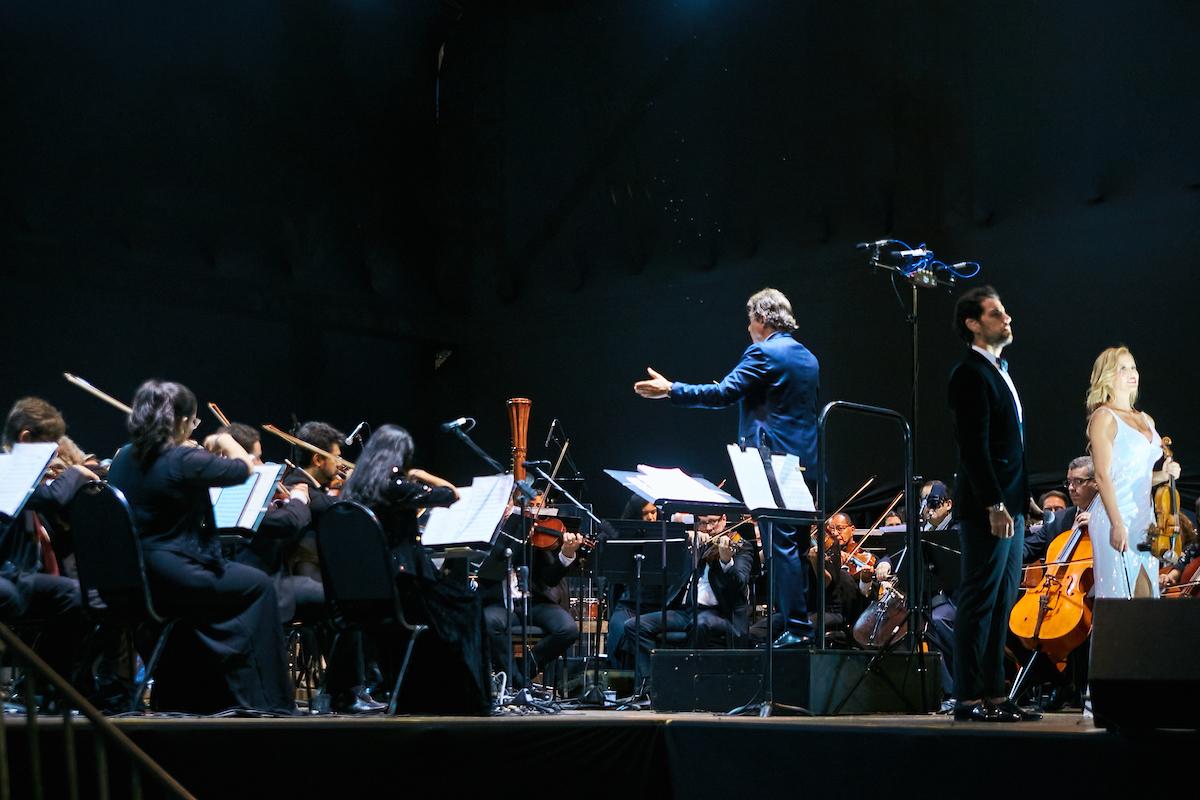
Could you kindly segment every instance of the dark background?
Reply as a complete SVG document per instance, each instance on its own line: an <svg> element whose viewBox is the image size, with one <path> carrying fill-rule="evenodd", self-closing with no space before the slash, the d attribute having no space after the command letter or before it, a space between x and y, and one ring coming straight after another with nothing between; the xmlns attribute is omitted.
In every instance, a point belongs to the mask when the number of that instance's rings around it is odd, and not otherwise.
<svg viewBox="0 0 1200 800"><path fill-rule="evenodd" d="M1084 396L1092 360L1105 346L1128 344L1143 371L1143 405L1176 443L1188 506L1196 495L1194 304L1200 204L1199 6L1187 0L1088 3L791 1L492 2L253 0L166 3L3 0L0 4L0 274L5 296L2 403L33 393L59 405L83 448L107 454L124 441L121 414L61 379L71 370L125 401L145 377L179 379L236 420L290 427L292 414L349 430L360 420L402 423L417 435L419 464L463 484L487 468L436 424L464 415L477 418L476 440L503 461L510 445L506 398L531 397L530 457L553 457L541 447L551 420L559 418L599 513L616 516L626 496L601 469L671 464L718 480L732 476L722 447L736 435L736 411L689 411L636 397L630 387L650 367L689 383L721 379L749 342L743 303L754 290L775 285L793 300L801 339L821 360L821 396L910 411L910 328L888 275L873 273L854 243L886 236L929 245L944 262L979 261L981 276L960 285L994 284L1014 319L1015 342L1007 351L1026 409L1030 466L1045 489L1086 446ZM964 347L951 333L952 295L924 290L919 300L921 362L918 473L950 480L955 455L945 407L945 382ZM831 495L838 496L878 473L875 500L900 484L900 443L893 426L839 416L829 426ZM267 456L283 457L286 447L268 441Z"/></svg>

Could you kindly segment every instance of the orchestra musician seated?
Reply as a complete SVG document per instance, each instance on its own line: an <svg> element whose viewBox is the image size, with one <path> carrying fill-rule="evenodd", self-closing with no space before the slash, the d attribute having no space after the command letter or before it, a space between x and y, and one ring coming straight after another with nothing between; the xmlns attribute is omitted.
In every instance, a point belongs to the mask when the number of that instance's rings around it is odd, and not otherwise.
<svg viewBox="0 0 1200 800"><path fill-rule="evenodd" d="M953 502L947 485L939 480L931 480L923 484L920 491L921 509L920 515L921 523L921 530L942 531L954 528L953 509Z"/></svg>
<svg viewBox="0 0 1200 800"><path fill-rule="evenodd" d="M576 555L584 539L577 533L563 532L559 546L553 550L543 550L526 544L522 525L527 518L512 514L506 519L500 539L513 553L512 563L515 569L526 565L526 552L531 566L528 583L530 624L542 629L541 639L532 647L523 672L515 660L510 686L519 689L528 687L539 671L546 669L575 643L580 635L579 626L563 603L566 595L562 580L577 560ZM510 626L514 629L522 624L523 604L516 590L506 596L503 581L479 579L479 587L484 599L484 616L493 672L507 671L512 645Z"/></svg>
<svg viewBox="0 0 1200 800"><path fill-rule="evenodd" d="M299 540L312 521L312 513L309 507L310 484L302 479L288 487L288 496L275 499L267 509L258 528L249 541L236 555L234 560L261 570L273 578L282 620L290 622L299 616L309 620L319 615L324 603L324 591L320 582L307 575L292 574L289 564L298 546ZM261 463L262 449L260 432L248 425L234 422L218 429L218 434L228 433L249 453L256 463Z"/></svg>
<svg viewBox="0 0 1200 800"><path fill-rule="evenodd" d="M345 434L324 422L310 421L300 426L294 437L336 457L332 459L325 455L302 448L298 450L296 463L301 467L289 473L282 483L289 489L301 483L308 484L309 506L312 521L290 558L291 573L321 582L321 573L315 538L315 530L324 511L340 499L334 488L340 478L337 459L341 454L341 443L346 439Z"/></svg>
<svg viewBox="0 0 1200 800"><path fill-rule="evenodd" d="M477 593L444 577L420 542L417 509L450 505L458 499L457 489L450 482L412 466L414 446L409 432L391 424L379 427L368 440L338 499L362 504L374 512L386 536L396 574L396 586L408 621L429 626L416 644L404 687L397 707L406 712L485 714L491 709L491 689L486 667L480 598ZM392 642L374 638L381 657L388 656L397 669L404 652Z"/></svg>
<svg viewBox="0 0 1200 800"><path fill-rule="evenodd" d="M651 674L651 654L661 633L671 631L694 633L695 646L702 649L722 645L735 648L747 647L749 640L749 613L748 584L756 559L748 542L735 542L726 531L726 517L722 515L697 516L695 535L689 537L700 549L700 568L696 588L696 623L693 630L691 587L687 574L679 576L678 590L668 604L666 610L647 614L627 621L620 641L609 645L610 650L636 658L639 673L648 681ZM635 629L640 632L634 642Z"/></svg>
<svg viewBox="0 0 1200 800"><path fill-rule="evenodd" d="M1098 486L1094 479L1094 466L1090 456L1085 455L1073 459L1068 465L1064 485L1071 504L1060 510L1056 509L1055 499L1062 502L1052 491L1042 497L1043 511L1053 510L1053 520L1031 529L1025 539L1022 557L1027 570L1037 562L1045 561L1051 544L1064 533L1079 529L1086 531L1090 517L1088 509L1098 494ZM1058 710L1068 705L1082 706L1082 689L1087 683L1090 643L1090 638L1067 656L1067 665L1064 670L1044 669L1041 673L1053 687L1044 697L1041 705L1044 710ZM1011 633L1008 644L1021 662L1028 660L1025 649ZM1036 581L1025 579L1025 585L1034 585Z"/></svg>
<svg viewBox="0 0 1200 800"><path fill-rule="evenodd" d="M818 570L822 552L824 553L824 616L826 635L836 644L847 645L853 641L852 628L867 605L867 597L871 592L875 578L875 567L858 561L867 553L854 543L855 526L847 514L840 512L828 518L825 527L825 538L823 546L810 548L808 555L814 573ZM816 613L811 611L810 617L815 623Z"/></svg>
<svg viewBox="0 0 1200 800"><path fill-rule="evenodd" d="M81 596L78 582L63 575L54 548L55 525L79 487L98 477L86 467L78 465L65 468L54 477L45 475L16 517L0 516L0 621L45 620L36 648L39 655L61 675L70 675L73 646L77 640L81 618ZM16 401L8 413L0 442L6 453L17 443L54 443L65 436L66 423L57 408L40 398L26 397Z"/></svg>
<svg viewBox="0 0 1200 800"><path fill-rule="evenodd" d="M625 628L636 613L637 606L633 592L633 587L622 584L610 584L607 588L610 606L606 644L607 655L613 667L619 669L634 669L632 652L617 652L616 644L622 640ZM626 520L657 521L658 510L655 505L636 494L631 494L620 517ZM661 610L662 597L660 586L642 586L640 605L643 614Z"/></svg>
<svg viewBox="0 0 1200 800"><path fill-rule="evenodd" d="M149 380L136 390L128 420L131 441L113 457L108 480L126 496L142 547L147 577L156 609L165 616L180 618L160 662L154 697L160 708L197 713L214 713L232 706L287 715L296 713L287 666L283 633L272 579L258 569L228 561L222 553L209 496L210 487L241 485L247 478L255 462L229 433L209 436L202 449L189 439L199 423L194 393L179 383Z"/></svg>
<svg viewBox="0 0 1200 800"><path fill-rule="evenodd" d="M1091 457L1084 454L1069 463L1064 484L1072 504L1054 512L1054 518L1050 523L1031 529L1024 542L1023 561L1026 565L1045 559L1047 550L1051 542L1063 532L1086 526L1089 520L1088 509L1098 492L1098 487L1094 479L1094 470ZM1050 508L1055 508L1047 493L1043 498L1043 511L1048 507L1044 503L1051 503Z"/></svg>

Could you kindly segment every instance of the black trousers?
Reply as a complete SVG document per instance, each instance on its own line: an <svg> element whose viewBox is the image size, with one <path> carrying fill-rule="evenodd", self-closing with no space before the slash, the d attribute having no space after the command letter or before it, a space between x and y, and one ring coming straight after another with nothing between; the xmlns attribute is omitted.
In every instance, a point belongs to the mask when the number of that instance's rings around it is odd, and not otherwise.
<svg viewBox="0 0 1200 800"><path fill-rule="evenodd" d="M285 643L275 590L270 577L258 569L234 562L206 564L179 552L146 548L144 555L153 601L160 615L181 617L164 652L155 688L155 701L161 708L196 713L212 713L233 706L294 715L295 710L285 652Z"/></svg>
<svg viewBox="0 0 1200 800"><path fill-rule="evenodd" d="M621 642L615 646L623 654L636 649L637 669L643 679L650 677L652 651L656 646L658 635L665 631L681 631L690 632L692 628L691 608L683 609L669 609L665 612L657 612L641 615L640 622L632 618L626 622ZM733 624L714 607L700 607L697 614L698 620L695 639L697 649L708 649L717 636L725 636L724 642L727 647L733 647ZM635 628L639 630L637 641L633 641Z"/></svg>
<svg viewBox="0 0 1200 800"><path fill-rule="evenodd" d="M965 520L959 520L962 576L956 599L956 611L953 630L954 695L957 700L973 700L1007 695L1003 663L1010 614L1019 594L1024 535L1024 517L1020 515L1014 517L1014 536L1005 540L992 536L990 527Z"/></svg>
<svg viewBox="0 0 1200 800"><path fill-rule="evenodd" d="M545 666L565 653L579 637L579 628L569 611L554 602L533 603L530 612L531 623L544 631L542 638L532 649L532 655L537 665ZM484 607L484 616L493 669L505 672L508 668L508 653L512 650L508 630L508 623L510 618L514 629L521 624L520 614L509 611L501 604L493 604ZM519 663L515 668L520 669Z"/></svg>

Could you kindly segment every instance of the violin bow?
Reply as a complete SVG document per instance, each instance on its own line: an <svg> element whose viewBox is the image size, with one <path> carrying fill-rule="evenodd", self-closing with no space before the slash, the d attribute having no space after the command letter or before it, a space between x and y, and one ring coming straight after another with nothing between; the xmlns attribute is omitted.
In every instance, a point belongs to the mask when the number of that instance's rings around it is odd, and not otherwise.
<svg viewBox="0 0 1200 800"><path fill-rule="evenodd" d="M77 376L64 371L63 375L66 380L71 383L115 407L127 414L132 412L131 407L125 404L108 394L98 389L87 381Z"/></svg>

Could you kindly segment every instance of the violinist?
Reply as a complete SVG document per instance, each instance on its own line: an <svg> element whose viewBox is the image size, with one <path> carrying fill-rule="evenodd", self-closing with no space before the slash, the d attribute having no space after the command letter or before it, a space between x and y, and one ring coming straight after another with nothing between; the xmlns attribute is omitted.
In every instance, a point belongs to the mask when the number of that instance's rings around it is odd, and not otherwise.
<svg viewBox="0 0 1200 800"><path fill-rule="evenodd" d="M1179 560L1167 571L1160 573L1160 591L1165 590L1169 587L1178 585L1182 577L1195 560L1200 556L1200 539L1194 539L1185 546ZM1200 514L1200 498L1196 504L1197 513ZM1194 588L1188 595L1194 597L1197 593Z"/></svg>
<svg viewBox="0 0 1200 800"><path fill-rule="evenodd" d="M580 633L578 624L563 603L567 592L561 581L577 560L577 553L584 540L580 534L564 530L559 546L553 550L545 550L526 545L524 529L527 518L512 514L505 521L504 530L499 537L499 546L511 548L513 554L512 563L518 567L529 564L530 623L544 632L527 659L526 675L518 672L510 677L512 686L518 689L527 687L538 672L564 654L577 640ZM506 606L506 595L502 582L480 578L479 585L484 601L484 616L493 670L506 670L511 644L509 623L520 626L523 606L517 591L513 591L511 609Z"/></svg>
<svg viewBox="0 0 1200 800"><path fill-rule="evenodd" d="M1092 504L1089 525L1094 557L1095 596L1101 598L1124 598L1159 595L1158 560L1152 553L1138 549L1143 533L1155 523L1151 486L1180 475L1180 465L1167 455L1159 472L1153 467L1163 456L1162 441L1150 416L1134 408L1140 386L1140 377L1135 360L1126 347L1114 347L1101 352L1094 363L1086 402L1090 415L1087 432L1094 461L1097 498Z"/></svg>
<svg viewBox="0 0 1200 800"><path fill-rule="evenodd" d="M825 544L823 548L813 547L809 552L809 558L815 572L820 569L818 561L823 550L825 558L824 577L826 631L840 632L846 642L851 641L850 630L867 605L866 598L871 591L875 576L874 565L857 571L857 577L851 577L849 561L842 556L854 548L854 534L856 529L846 513L838 513L828 519L825 526ZM854 550L855 554L862 554L862 550Z"/></svg>
<svg viewBox="0 0 1200 800"><path fill-rule="evenodd" d="M692 540L700 549L700 564L696 588L696 648L716 647L722 636L725 647L738 648L747 646L749 637L749 611L748 586L755 559L752 546L739 546L726 531L726 517L720 514L696 517L696 530ZM666 610L642 615L638 626L632 619L626 622L621 641L609 648L625 654L636 653L639 673L648 679L651 674L651 654L656 645L658 635L666 631L692 631L693 624L690 583L685 574L682 588L668 604ZM640 629L638 642L632 641L635 628Z"/></svg>
<svg viewBox="0 0 1200 800"><path fill-rule="evenodd" d="M291 559L292 572L318 582L322 580L314 532L324 511L340 498L330 492L339 479L338 460L304 449L298 449L296 462L301 468L291 472L283 481L285 487L290 489L300 483L308 483L309 507L312 518L311 526L301 539ZM346 439L345 434L324 422L310 421L303 424L295 433L297 438L336 457L341 455L341 444Z"/></svg>
<svg viewBox="0 0 1200 800"><path fill-rule="evenodd" d="M52 545L53 521L65 509L77 490L96 476L84 466L71 466L36 487L21 513L15 519L0 514L0 593L0 621L8 622L25 619L46 619L47 623L37 643L37 651L61 675L71 675L71 657L81 618L81 596L78 582L63 575ZM41 398L27 397L15 402L6 418L2 439L3 448L7 453L15 443L55 442L64 436L66 424L60 412Z"/></svg>
<svg viewBox="0 0 1200 800"><path fill-rule="evenodd" d="M278 598L281 618L288 623L299 615L310 618L319 613L324 603L324 592L322 584L308 576L291 574L288 564L298 545L299 539L312 520L312 514L309 508L309 483L301 480L288 488L286 497L280 497L269 506L257 530L246 545L238 553L235 560L263 571L273 578ZM235 422L218 429L217 434L228 433L244 448L257 463L261 463L262 448L260 433L251 426Z"/></svg>
<svg viewBox="0 0 1200 800"><path fill-rule="evenodd" d="M259 570L223 558L209 497L209 487L235 486L247 480L254 461L230 434L210 435L201 449L189 440L199 421L194 393L179 383L149 380L136 390L128 420L131 441L113 458L108 481L126 496L142 546L145 568L155 606L164 615L181 617L160 665L155 695L161 707L196 713L213 713L233 706L283 714L295 714L275 589L269 577Z"/></svg>
<svg viewBox="0 0 1200 800"><path fill-rule="evenodd" d="M405 712L463 713L476 714L487 713L491 703L482 628L482 612L478 594L444 578L419 540L417 509L454 504L459 494L451 482L412 467L414 444L407 430L395 425L384 425L375 430L364 446L363 452L339 499L363 504L375 513L385 533L396 572L396 586L408 620L430 626L415 646L405 686L423 686L427 691L416 695L405 690L398 707ZM398 665L403 655L403 650L392 650L392 663ZM391 643L377 638L376 644L384 651ZM448 690L438 693L427 689L444 685Z"/></svg>

